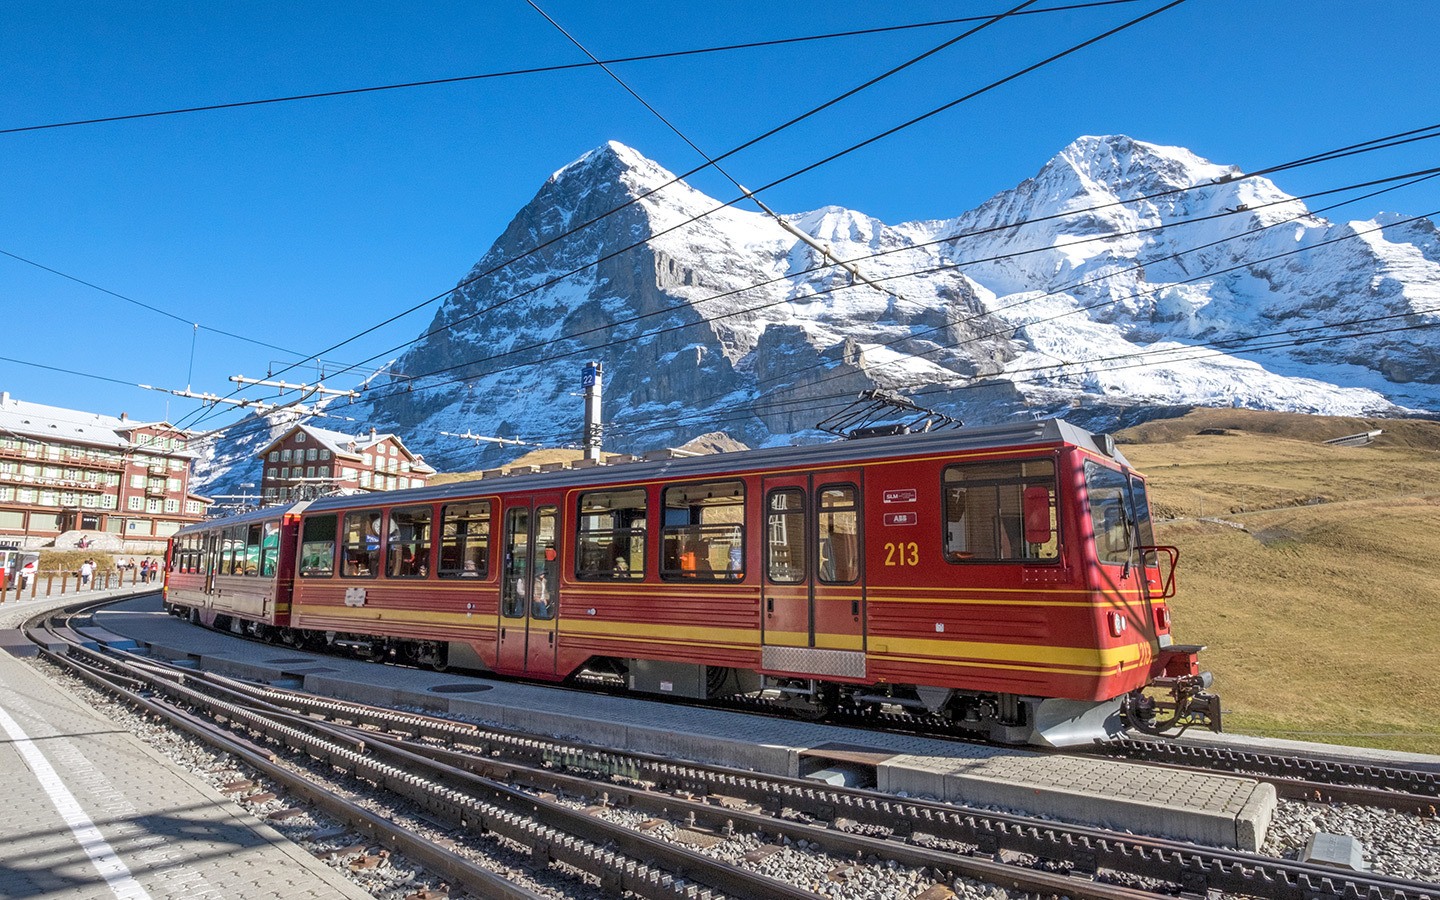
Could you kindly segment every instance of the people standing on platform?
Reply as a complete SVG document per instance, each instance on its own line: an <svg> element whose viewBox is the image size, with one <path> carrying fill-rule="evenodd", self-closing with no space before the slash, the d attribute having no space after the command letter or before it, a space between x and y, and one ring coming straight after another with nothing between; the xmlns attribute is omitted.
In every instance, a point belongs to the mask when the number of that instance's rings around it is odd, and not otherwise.
<svg viewBox="0 0 1440 900"><path fill-rule="evenodd" d="M81 581L81 587L84 588L89 586L91 578L95 570L94 563L87 558L81 565L79 569L79 574Z"/></svg>
<svg viewBox="0 0 1440 900"><path fill-rule="evenodd" d="M141 561L139 565L140 581L142 583L148 583L150 578L151 564L148 558Z"/></svg>
<svg viewBox="0 0 1440 900"><path fill-rule="evenodd" d="M159 562L151 558L146 558L144 562L146 566L147 577L146 579L147 583L157 579Z"/></svg>

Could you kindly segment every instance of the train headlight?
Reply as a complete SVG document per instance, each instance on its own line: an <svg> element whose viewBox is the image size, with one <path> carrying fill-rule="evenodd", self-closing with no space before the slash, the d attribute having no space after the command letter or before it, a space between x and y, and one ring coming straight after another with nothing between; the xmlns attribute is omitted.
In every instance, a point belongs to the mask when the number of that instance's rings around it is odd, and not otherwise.
<svg viewBox="0 0 1440 900"><path fill-rule="evenodd" d="M1128 621L1126 616L1122 613L1111 611L1107 615L1110 633L1117 638L1123 635L1128 628Z"/></svg>

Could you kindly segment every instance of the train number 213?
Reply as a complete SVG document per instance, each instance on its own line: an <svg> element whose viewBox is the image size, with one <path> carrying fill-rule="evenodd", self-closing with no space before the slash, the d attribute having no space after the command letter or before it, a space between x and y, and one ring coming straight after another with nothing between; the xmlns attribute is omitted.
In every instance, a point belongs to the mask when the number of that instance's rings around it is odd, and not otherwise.
<svg viewBox="0 0 1440 900"><path fill-rule="evenodd" d="M896 543L886 542L885 547L885 563L886 567L895 566L909 567L918 565L918 544L914 542L906 542Z"/></svg>

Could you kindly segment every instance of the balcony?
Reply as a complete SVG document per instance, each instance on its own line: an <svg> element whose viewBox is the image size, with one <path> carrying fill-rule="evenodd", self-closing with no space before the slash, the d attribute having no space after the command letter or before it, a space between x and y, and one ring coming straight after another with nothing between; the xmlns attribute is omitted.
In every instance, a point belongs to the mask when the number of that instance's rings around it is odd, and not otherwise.
<svg viewBox="0 0 1440 900"><path fill-rule="evenodd" d="M99 493L105 493L110 491L110 487L101 483L55 477L36 476L26 475L19 473L8 473L0 472L0 483L23 485L40 488Z"/></svg>
<svg viewBox="0 0 1440 900"><path fill-rule="evenodd" d="M24 460L67 465L72 467L110 471L120 471L126 469L127 463L123 458L115 459L102 457L91 451L82 451L78 452L68 451L58 454L47 454L40 446L15 448L0 447L0 459Z"/></svg>

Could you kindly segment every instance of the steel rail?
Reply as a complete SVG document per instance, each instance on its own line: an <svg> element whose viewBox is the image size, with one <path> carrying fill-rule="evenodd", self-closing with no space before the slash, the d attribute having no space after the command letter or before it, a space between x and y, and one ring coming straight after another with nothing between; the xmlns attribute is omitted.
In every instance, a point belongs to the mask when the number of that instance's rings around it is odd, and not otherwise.
<svg viewBox="0 0 1440 900"><path fill-rule="evenodd" d="M213 675L209 678L311 715L322 715L388 731L477 746L483 760L503 760L505 765L554 766L653 783L668 790L736 799L778 812L783 806L832 824L823 832L834 844L834 826L844 820L894 831L899 837L913 841L916 834L974 846L979 854L998 856L1005 852L1035 856L1064 863L1085 876L1104 869L1177 883L1184 892L1202 894L1215 890L1281 900L1313 900L1320 897L1367 897L1382 900L1440 899L1440 885L1194 845L1186 842L1136 836L1100 829L911 799L722 767L679 763L651 754L627 752L477 726L236 681ZM952 860L940 867L966 871ZM828 840L809 836L824 846ZM991 881L990 873L975 875ZM1075 878L1066 883L1074 891Z"/></svg>
<svg viewBox="0 0 1440 900"><path fill-rule="evenodd" d="M812 782L795 782L778 790L783 803L825 820L843 819L897 830L902 835L919 833L975 846L982 853L1020 852L1067 863L1083 875L1105 868L1178 883L1186 893L1220 890L1269 898L1361 897L1391 900L1440 897L1440 886L1284 861L1230 851L1213 851L1191 845L1074 827L1015 816L1004 816L863 792L821 787ZM257 692L299 706L305 712L449 741L478 742L490 753L501 747L507 754L553 763L560 759L580 760L579 768L644 778L683 783L683 789L702 794L748 795L750 802L774 806L777 789L767 785L788 780L711 767L680 766L668 760L490 730L484 731L433 717L389 711L231 681L248 692ZM177 677L194 679L198 674L187 670Z"/></svg>
<svg viewBox="0 0 1440 900"><path fill-rule="evenodd" d="M273 753L212 724L201 721L168 704L128 689L99 673L93 667L68 658L68 654L42 647L41 654L100 689L114 694L126 702L165 721L175 728L236 759L340 821L416 861L438 875L478 895L506 900L540 900L543 896L517 885L461 856L411 833L402 827L309 781L301 775L276 763Z"/></svg>
<svg viewBox="0 0 1440 900"><path fill-rule="evenodd" d="M182 672L178 680L153 679L152 687L175 701L209 708L212 714L248 731L257 732L419 805L429 816L476 833L496 832L528 848L537 869L557 861L599 877L605 889L651 898L708 897L714 888L732 896L808 900L816 895L779 880L740 869L609 822L605 822L488 779L430 763L433 778L424 776L425 760L406 750L376 746L315 721L286 717L296 724L278 721L272 710L253 711L202 693L179 683L192 672ZM203 740L220 743L268 776L289 773L278 780L305 797L327 793L273 763L274 756L256 752L250 742L218 739L219 728L200 728L162 702L114 686L108 679L91 673L87 665L74 668L96 685L171 721ZM76 644L66 650L113 666L122 662ZM49 657L66 665L68 655L46 651ZM346 818L369 832L376 823ZM477 892L484 896L498 895L494 888ZM374 758L382 753L393 758L388 762ZM464 782L465 791L457 790L455 781ZM454 865L441 857L438 864Z"/></svg>

